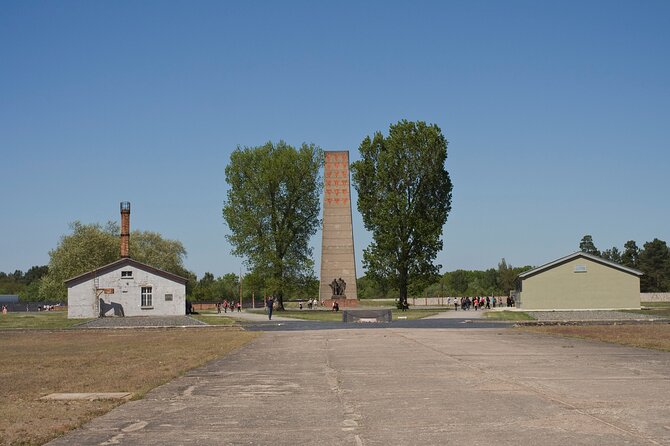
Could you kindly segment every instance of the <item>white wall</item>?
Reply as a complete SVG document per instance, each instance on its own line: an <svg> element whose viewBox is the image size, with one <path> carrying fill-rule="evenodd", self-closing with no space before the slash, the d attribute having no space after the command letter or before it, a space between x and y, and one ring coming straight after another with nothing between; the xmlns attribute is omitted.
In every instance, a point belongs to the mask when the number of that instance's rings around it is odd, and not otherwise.
<svg viewBox="0 0 670 446"><path fill-rule="evenodd" d="M101 303L106 316L111 316L122 311L124 316L152 316L185 315L185 285L173 281L144 270L132 265L121 266L110 272L98 276L98 289L113 289L113 294L100 293L97 299L93 279L78 284L68 288L68 318L93 318L98 317ZM152 287L152 306L147 308L141 307L141 287ZM132 278L126 278L121 277L121 271L132 271ZM166 301L166 294L172 294L172 301Z"/></svg>

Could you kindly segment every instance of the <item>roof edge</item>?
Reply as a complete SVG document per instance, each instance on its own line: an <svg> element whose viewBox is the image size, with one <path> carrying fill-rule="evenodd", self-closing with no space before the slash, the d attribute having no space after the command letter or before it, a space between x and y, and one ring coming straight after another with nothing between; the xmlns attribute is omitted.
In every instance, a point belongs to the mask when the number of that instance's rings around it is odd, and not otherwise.
<svg viewBox="0 0 670 446"><path fill-rule="evenodd" d="M83 280L108 271L125 264L130 264L158 275L168 278L177 282L182 282L185 284L189 280L186 278L135 260L131 258L122 258L118 260L74 277L68 279L64 281L66 285L73 282Z"/></svg>
<svg viewBox="0 0 670 446"><path fill-rule="evenodd" d="M640 276L644 275L644 273L636 269L624 266L597 256L580 251L578 251L525 272L518 275L519 278L523 279L560 265L576 258L582 257L593 261L619 270L633 275Z"/></svg>

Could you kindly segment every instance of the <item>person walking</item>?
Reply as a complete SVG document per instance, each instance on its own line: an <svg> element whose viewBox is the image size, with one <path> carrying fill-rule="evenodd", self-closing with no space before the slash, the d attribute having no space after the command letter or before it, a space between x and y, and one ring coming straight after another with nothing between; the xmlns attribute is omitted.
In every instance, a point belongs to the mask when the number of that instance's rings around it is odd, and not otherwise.
<svg viewBox="0 0 670 446"><path fill-rule="evenodd" d="M268 311L269 320L271 320L272 316L274 302L274 298L273 296L269 296L266 302L267 311Z"/></svg>

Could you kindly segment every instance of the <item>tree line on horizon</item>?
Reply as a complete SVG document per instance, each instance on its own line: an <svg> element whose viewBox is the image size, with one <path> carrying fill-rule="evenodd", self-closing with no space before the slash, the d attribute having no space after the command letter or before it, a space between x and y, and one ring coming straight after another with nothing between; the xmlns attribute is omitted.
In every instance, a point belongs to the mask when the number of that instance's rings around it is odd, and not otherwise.
<svg viewBox="0 0 670 446"><path fill-rule="evenodd" d="M579 246L580 251L585 252L622 265L639 270L644 273L640 280L641 292L665 292L670 291L670 249L665 241L656 238L643 244L642 248L638 247L636 241L632 240L625 242L621 250L616 246L601 251L596 247L592 236L588 234L581 239Z"/></svg>
<svg viewBox="0 0 670 446"><path fill-rule="evenodd" d="M484 270L466 270L460 269L444 273L422 290L412 289L409 293L410 297L506 295L515 287L515 280L520 273L530 270L533 266L512 267L503 257L497 267ZM590 234L580 240L579 250L622 265L641 270L644 274L641 279L641 292L670 292L670 252L666 242L658 239L644 243L641 250L633 240L628 240L620 251L616 246L602 251L597 249ZM241 295L244 302L250 302L252 295L258 303L269 291L262 279L251 274L243 275L240 289L240 275L229 272L218 277L207 271L199 280L193 272L187 272L189 283L186 297L195 302L237 301ZM48 275L49 265L32 267L24 273L20 269L10 273L0 272L0 294L18 294L22 302L61 301L67 296L63 294L50 295L40 294L41 280ZM358 299L398 298L398 291L388 282L382 282L369 275L357 277ZM90 237L97 232L106 232L100 225L89 225L73 224L73 234L64 236L58 249L67 250L70 245L89 245L92 241ZM318 296L319 280L313 276L301 283L294 283L287 291L287 298L305 300ZM108 256L113 257L118 249L118 228L113 224L108 224ZM72 242L71 238L80 239L77 244ZM149 262L156 263L150 258Z"/></svg>

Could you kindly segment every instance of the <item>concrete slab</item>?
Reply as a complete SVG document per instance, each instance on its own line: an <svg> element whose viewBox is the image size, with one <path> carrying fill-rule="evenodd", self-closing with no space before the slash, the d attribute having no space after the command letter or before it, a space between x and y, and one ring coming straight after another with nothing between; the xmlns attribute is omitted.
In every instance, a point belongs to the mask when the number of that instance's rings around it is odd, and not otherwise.
<svg viewBox="0 0 670 446"><path fill-rule="evenodd" d="M96 392L94 393L54 393L41 397L40 400L86 400L91 401L109 399L129 399L132 397L132 393L126 392Z"/></svg>
<svg viewBox="0 0 670 446"><path fill-rule="evenodd" d="M160 444L237 445L245 444L264 445L466 445L485 444L508 445L593 445L670 444L670 353L616 346L602 343L529 334L509 329L388 329L267 333L248 346L192 372L149 393L144 400L129 402L82 428L50 443L54 445L95 444L156 445Z"/></svg>

